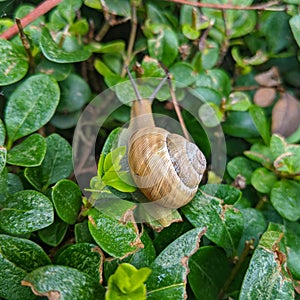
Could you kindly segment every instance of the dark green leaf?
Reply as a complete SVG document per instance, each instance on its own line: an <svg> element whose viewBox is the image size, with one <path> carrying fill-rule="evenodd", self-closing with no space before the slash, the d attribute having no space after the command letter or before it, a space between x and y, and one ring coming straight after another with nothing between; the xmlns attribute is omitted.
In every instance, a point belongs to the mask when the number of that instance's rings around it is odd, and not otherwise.
<svg viewBox="0 0 300 300"><path fill-rule="evenodd" d="M269 167L273 164L274 158L270 149L270 148L264 145L260 144L253 144L250 149L250 151L244 151L245 156L246 156L252 160L257 162L264 166L268 166Z"/></svg>
<svg viewBox="0 0 300 300"><path fill-rule="evenodd" d="M294 37L299 47L300 47L300 15L295 15L297 16L293 16L289 21L289 23L291 27Z"/></svg>
<svg viewBox="0 0 300 300"><path fill-rule="evenodd" d="M1 119L0 120L0 146L3 146L5 141L6 134L6 130L4 125Z"/></svg>
<svg viewBox="0 0 300 300"><path fill-rule="evenodd" d="M59 5L57 7L58 10L61 15L68 23L72 23L76 16L76 10L77 12L80 8L82 4L82 0L64 0L63 2L59 3Z"/></svg>
<svg viewBox="0 0 300 300"><path fill-rule="evenodd" d="M271 192L271 202L279 214L283 217L290 221L297 221L300 217L300 200L299 196L300 192L300 184L297 182L291 180L287 180L283 179L283 180L276 182Z"/></svg>
<svg viewBox="0 0 300 300"><path fill-rule="evenodd" d="M277 178L276 174L264 168L257 168L253 173L251 177L251 183L257 191L268 194L271 192L272 188L276 182Z"/></svg>
<svg viewBox="0 0 300 300"><path fill-rule="evenodd" d="M36 69L35 69L37 73L40 73L53 76L57 81L61 81L66 79L71 72L72 66L71 64L67 64L55 63L50 61L46 59L44 59L37 65Z"/></svg>
<svg viewBox="0 0 300 300"><path fill-rule="evenodd" d="M254 170L255 169L251 163L251 161L244 157L240 156L238 156L228 162L227 166L227 170L230 176L234 179L239 175L244 177L247 185L251 183L251 177Z"/></svg>
<svg viewBox="0 0 300 300"><path fill-rule="evenodd" d="M174 75L174 78L176 86L182 88L186 87L192 84L195 80L196 79L193 73L193 69L191 65L187 63L183 62L180 62L173 64L169 71Z"/></svg>
<svg viewBox="0 0 300 300"><path fill-rule="evenodd" d="M58 128L61 129L68 129L76 126L77 123L79 119L81 112L81 110L70 113L60 113L56 112L52 118L50 122L53 126Z"/></svg>
<svg viewBox="0 0 300 300"><path fill-rule="evenodd" d="M88 222L89 221L85 220L84 221L80 223L76 223L74 229L76 243L94 243L94 240L90 233L88 226Z"/></svg>
<svg viewBox="0 0 300 300"><path fill-rule="evenodd" d="M22 284L30 287L41 295L48 296L49 299L79 300L96 299L103 299L104 295L104 288L93 278L88 275L77 270L66 266L44 266L36 269L25 277Z"/></svg>
<svg viewBox="0 0 300 300"><path fill-rule="evenodd" d="M71 147L67 141L63 138L57 134L52 134L46 138L47 146L47 151L44 159L42 163L39 167L29 168L25 169L25 176L30 183L36 188L41 190L45 190L51 184L55 183L61 179L65 178L69 176L71 172L73 167L72 162L72 151Z"/></svg>
<svg viewBox="0 0 300 300"><path fill-rule="evenodd" d="M89 228L93 237L99 246L106 252L115 257L122 257L130 254L138 250L142 245L136 224L131 221L130 216L134 207L134 204L126 201L114 201L110 198L111 203L107 203L105 209L98 210L94 208L89 211Z"/></svg>
<svg viewBox="0 0 300 300"><path fill-rule="evenodd" d="M66 80L60 82L61 94L61 98L57 110L59 113L74 112L80 110L86 102L87 103L91 96L91 91L87 83L79 76L75 74L70 74Z"/></svg>
<svg viewBox="0 0 300 300"><path fill-rule="evenodd" d="M80 271L89 275L97 281L100 282L102 274L102 265L104 256L99 247L93 244L87 243L80 243L69 246L62 251L58 255L55 259L55 264L67 266L72 267Z"/></svg>
<svg viewBox="0 0 300 300"><path fill-rule="evenodd" d="M148 40L148 50L151 56L162 62L167 66L169 66L173 63L177 56L178 52L178 48L179 46L177 37L175 33L171 28L167 27L165 28L160 30L160 31L156 37Z"/></svg>
<svg viewBox="0 0 300 300"><path fill-rule="evenodd" d="M222 205L222 201L215 197L206 194L200 190L199 190L196 195L190 203L182 208L182 211L191 224L197 227L207 227L207 230L205 234L208 239L232 253L236 250L242 235L243 227L243 216L239 211L230 205Z"/></svg>
<svg viewBox="0 0 300 300"><path fill-rule="evenodd" d="M252 105L249 111L253 121L258 131L262 137L265 143L268 145L270 141L270 128L267 120L263 110L262 108L258 106Z"/></svg>
<svg viewBox="0 0 300 300"><path fill-rule="evenodd" d="M90 57L91 53L87 50L82 47L77 47L79 48L73 51L68 51L58 46L52 38L49 31L46 27L43 27L41 37L40 43L40 47L45 57L49 60L53 62L60 63L71 63L84 61L88 59Z"/></svg>
<svg viewBox="0 0 300 300"><path fill-rule="evenodd" d="M32 167L39 166L42 162L46 153L47 144L45 138L38 134L32 134L25 140L20 144L19 144L8 151L7 160L8 163L14 165L28 167Z"/></svg>
<svg viewBox="0 0 300 300"><path fill-rule="evenodd" d="M81 207L82 201L82 196L81 191L78 185L72 181L66 179L62 179L56 183L52 190L52 200L55 208L58 215L62 220L68 224L73 224L75 223Z"/></svg>
<svg viewBox="0 0 300 300"><path fill-rule="evenodd" d="M49 76L45 75L35 75L30 77L20 85L17 88L10 97L5 110L5 122L10 145L16 140L37 130L47 123L53 115L58 104L60 94L57 82Z"/></svg>
<svg viewBox="0 0 300 300"><path fill-rule="evenodd" d="M188 281L195 295L196 299L203 300L201 299L209 300L213 300L218 299L218 295L230 273L229 263L225 253L223 250L214 246L206 246L202 247L190 258L189 263L190 272L188 276Z"/></svg>
<svg viewBox="0 0 300 300"><path fill-rule="evenodd" d="M1 174L5 167L7 159L7 152L6 148L5 148L1 146L0 147L0 174Z"/></svg>
<svg viewBox="0 0 300 300"><path fill-rule="evenodd" d="M36 191L30 190L25 190L16 193L8 197L4 203L4 208L0 212L0 228L9 233L14 234L23 234L35 231L48 226L53 222L53 214L54 216L53 207L51 201L44 195Z"/></svg>
<svg viewBox="0 0 300 300"><path fill-rule="evenodd" d="M24 53L15 48L13 44L9 41L2 39L0 41L0 85L8 85L16 82L23 78L26 74L28 69L28 60Z"/></svg>
<svg viewBox="0 0 300 300"><path fill-rule="evenodd" d="M187 232L170 244L160 253L150 267L152 272L146 283L147 285L147 299L184 299L186 296L186 288L188 268L187 263L191 255L195 253L199 246L199 242L201 237L205 231L203 228L196 228Z"/></svg>
<svg viewBox="0 0 300 300"><path fill-rule="evenodd" d="M268 231L263 236L253 255L244 279L240 294L240 299L260 299L264 300L269 299L271 294L272 299L281 299L290 300L294 299L294 290L292 282L283 271L285 262L276 259L278 256L275 251L281 251L277 249L281 233L276 231Z"/></svg>
<svg viewBox="0 0 300 300"><path fill-rule="evenodd" d="M55 247L59 245L61 243L65 236L69 225L59 219L56 219L51 225L38 231L39 238L45 243L51 246Z"/></svg>

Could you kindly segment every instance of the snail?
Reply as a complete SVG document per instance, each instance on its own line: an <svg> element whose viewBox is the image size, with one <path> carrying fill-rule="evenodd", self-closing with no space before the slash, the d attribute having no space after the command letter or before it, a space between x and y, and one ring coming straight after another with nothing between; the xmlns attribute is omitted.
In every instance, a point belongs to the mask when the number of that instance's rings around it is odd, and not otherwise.
<svg viewBox="0 0 300 300"><path fill-rule="evenodd" d="M137 99L132 102L131 113L129 128L132 133L128 142L128 164L134 182L148 200L166 208L171 208L176 209L185 205L192 200L196 193L206 167L206 160L203 154L197 146L180 135L171 133L165 129L156 126L152 114L152 101L161 87L169 77L164 78L149 99L142 99L129 71L128 73L129 77L136 95Z"/></svg>

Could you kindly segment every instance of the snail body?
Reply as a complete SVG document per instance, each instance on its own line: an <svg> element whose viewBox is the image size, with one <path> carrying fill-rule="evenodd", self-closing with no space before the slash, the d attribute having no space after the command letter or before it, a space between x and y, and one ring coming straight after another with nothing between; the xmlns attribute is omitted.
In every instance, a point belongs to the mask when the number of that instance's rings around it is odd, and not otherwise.
<svg viewBox="0 0 300 300"><path fill-rule="evenodd" d="M187 204L194 197L196 193L206 167L206 160L203 154L197 146L178 134L174 134L160 127L156 127L152 114L151 101L147 99L140 99L139 95L137 100L133 101L131 111L131 118L129 128L132 133L128 143L128 163L133 180L137 186L149 201L153 202L167 208L178 208Z"/></svg>

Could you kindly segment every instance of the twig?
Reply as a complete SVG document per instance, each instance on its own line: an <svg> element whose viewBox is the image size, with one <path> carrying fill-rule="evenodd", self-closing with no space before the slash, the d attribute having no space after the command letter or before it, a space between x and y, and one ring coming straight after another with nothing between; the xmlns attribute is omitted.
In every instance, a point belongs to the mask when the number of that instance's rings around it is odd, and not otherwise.
<svg viewBox="0 0 300 300"><path fill-rule="evenodd" d="M173 88L171 79L170 74L166 66L165 67L161 61L160 64L162 68L163 68L167 76L169 88L173 104L180 124L185 138L189 141L190 139L188 132L183 119L179 105Z"/></svg>
<svg viewBox="0 0 300 300"><path fill-rule="evenodd" d="M35 63L31 53L30 44L25 33L24 32L20 19L16 18L16 24L17 24L20 35L20 38L24 48L27 54L29 62L30 67L33 68L35 67Z"/></svg>
<svg viewBox="0 0 300 300"><path fill-rule="evenodd" d="M247 257L250 252L254 249L253 244L254 240L250 240L245 242L245 246L243 251L234 267L233 268L229 276L223 286L218 296L218 299L223 299L224 296L230 285L239 271L243 263Z"/></svg>
<svg viewBox="0 0 300 300"><path fill-rule="evenodd" d="M41 16L45 14L60 3L63 0L46 0L38 6L32 11L27 15L24 18L20 19L20 22L23 28L24 28L35 20ZM17 24L15 24L0 35L0 38L7 39L9 39L16 35L19 32Z"/></svg>
<svg viewBox="0 0 300 300"><path fill-rule="evenodd" d="M131 60L134 44L136 38L137 26L138 25L137 21L136 6L133 0L131 7L131 30L128 45L127 49L127 53L126 57L124 61L124 66L127 67L129 66ZM123 68L121 75L121 77L124 77L126 73L126 68Z"/></svg>
<svg viewBox="0 0 300 300"><path fill-rule="evenodd" d="M262 10L275 11L284 11L286 10L286 6L275 7L273 6L277 5L281 3L278 1L270 1L269 3L253 5L251 6L240 6L229 4L217 4L207 3L197 2L193 2L186 0L165 0L165 1L182 4L188 5L205 8L209 8L223 10L257 10L264 11Z"/></svg>

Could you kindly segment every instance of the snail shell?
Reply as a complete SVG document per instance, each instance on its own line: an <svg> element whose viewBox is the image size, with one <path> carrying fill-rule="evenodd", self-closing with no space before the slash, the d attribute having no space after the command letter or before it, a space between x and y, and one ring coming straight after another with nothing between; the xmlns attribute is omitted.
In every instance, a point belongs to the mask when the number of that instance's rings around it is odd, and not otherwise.
<svg viewBox="0 0 300 300"><path fill-rule="evenodd" d="M206 160L203 154L196 145L178 134L173 134L162 128L156 127L153 119L150 101L142 99L133 101L130 126L133 133L130 138L128 145L128 162L132 177L137 186L148 199L164 207L171 208L178 208L187 204L194 197L196 193L206 167Z"/></svg>

